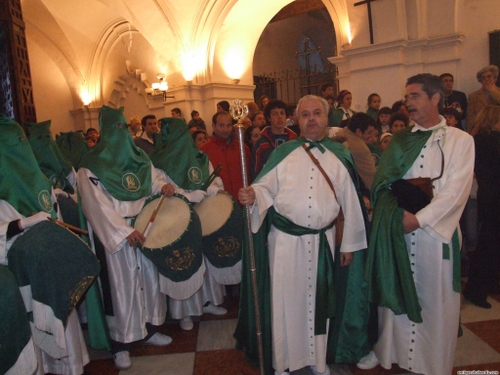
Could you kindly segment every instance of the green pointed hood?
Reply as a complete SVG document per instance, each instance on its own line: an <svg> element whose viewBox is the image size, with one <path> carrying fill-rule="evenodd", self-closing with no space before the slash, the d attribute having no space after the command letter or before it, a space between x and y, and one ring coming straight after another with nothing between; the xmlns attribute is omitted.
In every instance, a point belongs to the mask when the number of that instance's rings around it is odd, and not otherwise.
<svg viewBox="0 0 500 375"><path fill-rule="evenodd" d="M51 120L42 122L38 123L24 122L28 132L28 138L35 157L41 170L44 174L51 182L54 188L59 188L71 194L75 192L66 177L73 171L71 164L60 152L53 139L50 128Z"/></svg>
<svg viewBox="0 0 500 375"><path fill-rule="evenodd" d="M160 120L161 130L161 134L155 134L154 142L155 148L150 157L155 167L160 169L167 173L170 178L181 188L192 190L201 189L209 176L209 160L207 155L203 152L198 150L195 145L189 130L186 124L183 120L176 118L164 118Z"/></svg>
<svg viewBox="0 0 500 375"><path fill-rule="evenodd" d="M51 184L40 169L24 132L21 127L17 122L0 113L0 199L5 200L24 216L30 216L35 212L45 211L50 213L54 219L56 215L51 196Z"/></svg>
<svg viewBox="0 0 500 375"><path fill-rule="evenodd" d="M83 157L90 149L81 130L76 132L63 132L56 136L56 144L63 156L67 158L75 169L77 170L81 161Z"/></svg>
<svg viewBox="0 0 500 375"><path fill-rule="evenodd" d="M152 183L151 174L151 162L146 153L135 145L127 127L127 122L123 114L123 107L119 109L113 109L104 105L100 112L99 120L100 126L100 138L96 144L83 158L80 164L80 168L86 168L96 175L107 190L116 199L122 201L133 201L150 195Z"/></svg>

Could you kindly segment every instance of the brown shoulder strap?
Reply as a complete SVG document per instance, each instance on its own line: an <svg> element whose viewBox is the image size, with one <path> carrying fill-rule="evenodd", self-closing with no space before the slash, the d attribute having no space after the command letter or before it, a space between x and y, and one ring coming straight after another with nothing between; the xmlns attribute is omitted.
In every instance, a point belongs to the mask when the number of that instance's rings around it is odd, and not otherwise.
<svg viewBox="0 0 500 375"><path fill-rule="evenodd" d="M332 190L337 201L338 203L338 200L333 184L328 176L320 164L318 160L311 152L304 143L302 146L309 156L313 162L318 168L322 174L325 178L328 184Z"/></svg>

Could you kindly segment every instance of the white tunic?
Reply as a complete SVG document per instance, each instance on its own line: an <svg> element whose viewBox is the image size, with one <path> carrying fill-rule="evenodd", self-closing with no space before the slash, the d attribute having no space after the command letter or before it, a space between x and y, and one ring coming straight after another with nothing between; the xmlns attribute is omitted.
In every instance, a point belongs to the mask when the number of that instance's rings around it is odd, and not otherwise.
<svg viewBox="0 0 500 375"><path fill-rule="evenodd" d="M269 235L269 254L271 278L271 295L273 358L273 366L280 374L287 369L292 371L311 365L316 365L319 372L325 371L327 335L314 336L314 327L316 282L319 235L293 236L282 232L273 227ZM337 216L339 208L333 193L326 180L303 149L299 147L288 155L284 160L252 186L255 190L257 206L252 215L252 231L256 232L260 226L268 208L273 205L277 212L299 225L314 229L320 229L328 226ZM323 154L316 148L310 150L319 161L333 183L345 216L344 232L341 252L353 252L367 247L364 223L358 197L354 185L346 168L334 154L327 150ZM334 230L330 229L326 233L333 256L334 250Z"/></svg>
<svg viewBox="0 0 500 375"><path fill-rule="evenodd" d="M452 260L443 260L443 243L449 243L456 228L470 192L472 182L474 162L474 147L473 138L463 131L447 126L441 117L441 123L433 128L434 132L430 137L412 166L403 178L429 177L434 178L440 175L442 155L437 144L438 140L443 150L445 164L442 178L434 182L434 197L431 203L416 214L421 228L405 235L406 242L419 302L422 309L423 322L418 324L410 321L406 315L395 316L391 309L379 308L379 339L375 347L377 357L384 368L391 368L391 363L397 363L400 367L414 372L429 375L451 374L459 325L460 303L460 294L452 290ZM414 131L422 128L416 125Z"/></svg>
<svg viewBox="0 0 500 375"><path fill-rule="evenodd" d="M114 316L107 316L107 321L110 333L111 339L123 343L129 343L143 339L147 335L146 324L160 325L164 323L167 309L165 295L160 292L159 278L157 269L151 261L145 257L139 249L131 247L125 238L135 230L130 225L130 218L138 215L144 206L147 197L134 201L119 201L112 197L101 183L94 185L89 178L96 177L92 172L85 168L80 168L78 172L78 184L83 211L93 230L97 235L105 247ZM152 172L152 195L159 193L165 182L151 164Z"/></svg>
<svg viewBox="0 0 500 375"><path fill-rule="evenodd" d="M43 374L47 372L58 374L77 375L83 373L83 368L90 360L79 322L76 315L76 310L73 310L71 314L69 315L64 333L66 348L58 348L49 340L34 346L35 352L26 349L23 354L37 357L38 365L37 374ZM8 251L17 238L27 232L28 229L13 237L7 240L7 231L9 223L12 221L24 218L16 209L7 202L0 199L0 264L7 265L7 257ZM51 352L56 351L59 353L55 358L42 351L47 343ZM36 336L39 331L32 322L31 327L32 333ZM53 193L51 198L56 199ZM30 341L30 345L33 345L33 341Z"/></svg>

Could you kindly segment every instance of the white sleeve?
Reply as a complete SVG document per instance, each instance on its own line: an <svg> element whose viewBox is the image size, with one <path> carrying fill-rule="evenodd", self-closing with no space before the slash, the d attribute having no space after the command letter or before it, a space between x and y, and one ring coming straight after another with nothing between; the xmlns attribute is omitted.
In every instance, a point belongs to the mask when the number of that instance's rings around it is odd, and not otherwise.
<svg viewBox="0 0 500 375"><path fill-rule="evenodd" d="M105 194L101 187L102 184L98 181L96 186L90 179L90 177L95 177L87 168L80 168L77 174L78 184L82 207L85 216L90 223L93 229L103 244L107 251L114 253L120 250L127 236L131 234L135 229L127 224L127 219L121 216L113 207L113 203Z"/></svg>

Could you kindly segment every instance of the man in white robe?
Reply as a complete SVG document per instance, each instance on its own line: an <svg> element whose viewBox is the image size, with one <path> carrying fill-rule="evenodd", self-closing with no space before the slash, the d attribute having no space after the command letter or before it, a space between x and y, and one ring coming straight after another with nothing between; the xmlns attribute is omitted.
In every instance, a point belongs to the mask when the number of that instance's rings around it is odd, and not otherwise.
<svg viewBox="0 0 500 375"><path fill-rule="evenodd" d="M439 111L443 103L443 93L439 77L428 74L419 74L408 79L406 86L406 102L415 126L395 134L379 165L372 190L374 202L373 232L371 237L368 269L370 274L371 300L379 304L379 339L374 349L376 356L384 368L391 368L392 363L416 373L431 375L451 374L459 325L460 305L460 288L458 223L471 189L474 163L474 140L465 132L447 126ZM410 209L397 200L389 187L395 181L401 179L407 180L426 176L433 179L433 197L427 205ZM395 286L385 282L391 278L393 268L399 268L401 279L394 282ZM383 257L393 250L398 253L393 264L384 264ZM404 303L394 303L400 291L404 297ZM410 198L414 200L417 193L411 193Z"/></svg>
<svg viewBox="0 0 500 375"><path fill-rule="evenodd" d="M155 331L155 327L164 324L167 310L166 296L160 292L159 274L156 267L141 251L137 245L144 244L145 237L131 226L131 219L140 213L148 197L161 193L168 197L173 195L174 190L155 169L146 154L134 145L126 126L126 122L120 110L114 110L104 106L100 113L101 135L99 142L82 160L77 176L83 211L91 227L104 246L110 285L113 315L106 315L116 367L126 369L132 365L129 355L130 343L142 340L147 344L165 346L173 342L170 337Z"/></svg>
<svg viewBox="0 0 500 375"><path fill-rule="evenodd" d="M252 222L252 232L257 232L270 208L296 225L321 232L316 234L293 235L276 228L274 222L269 233L268 240L271 286L272 363L277 374L285 374L309 366L315 374L330 374L329 369L326 365L327 331L316 332L318 323L328 326L327 317L321 322L315 318L316 310L323 309L316 299L318 272L318 266L322 266L320 244L324 235L328 243L325 252L330 252L333 261L335 242L335 233L332 224L339 212L341 205L345 218L343 239L341 247L341 265L345 267L352 262L353 252L366 248L367 244L362 210L357 192L349 171L343 163L331 150L330 139L325 137L328 118L328 102L316 96L306 96L299 101L297 109L302 137L284 144L274 152L286 150L292 142L299 142L298 146L290 152L276 165L266 166L251 186L238 192L240 203L253 205ZM337 200L325 177L304 150L302 144L310 147L310 151L319 161L334 186ZM347 152L342 146L337 144L333 148L338 147ZM272 154L268 164L274 159Z"/></svg>

